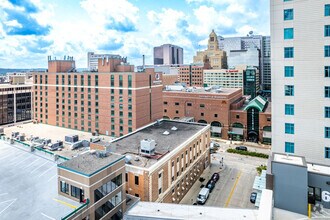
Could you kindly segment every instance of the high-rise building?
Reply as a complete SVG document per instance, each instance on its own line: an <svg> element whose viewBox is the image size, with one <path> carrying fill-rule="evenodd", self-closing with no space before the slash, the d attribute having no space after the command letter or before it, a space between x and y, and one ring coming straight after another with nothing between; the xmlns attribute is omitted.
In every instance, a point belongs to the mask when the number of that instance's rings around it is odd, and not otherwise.
<svg viewBox="0 0 330 220"><path fill-rule="evenodd" d="M164 65L179 64L183 64L183 48L180 47L175 45L169 44L165 44L157 47L154 47L154 65Z"/></svg>
<svg viewBox="0 0 330 220"><path fill-rule="evenodd" d="M213 29L209 36L208 43L208 47L206 50L197 52L196 56L193 57L193 62L196 64L202 64L209 63L212 68L216 68L220 69L227 68L227 57L226 52L219 48L219 45L218 38Z"/></svg>
<svg viewBox="0 0 330 220"><path fill-rule="evenodd" d="M180 82L184 83L189 86L193 86L202 87L204 83L203 80L203 70L206 69L210 69L210 66L206 64L205 65L199 64L195 64L197 65L184 65L179 67L179 71L178 78Z"/></svg>
<svg viewBox="0 0 330 220"><path fill-rule="evenodd" d="M273 113L272 117L272 150L275 152L293 154L305 157L307 162L330 165L330 68L329 64L330 58L330 1L317 1L311 0L301 1L295 0L291 1L271 0L271 34L272 38L271 43L272 71L277 74L272 74L272 109Z"/></svg>
<svg viewBox="0 0 330 220"><path fill-rule="evenodd" d="M97 71L98 69L98 59L111 58L115 58L119 59L122 57L118 55L108 54L96 54L93 52L88 52L87 55L87 66L89 71Z"/></svg>
<svg viewBox="0 0 330 220"><path fill-rule="evenodd" d="M260 82L263 90L271 90L271 82L270 53L270 36L253 35L253 32L249 35L244 37L231 37L225 38L220 36L218 37L220 49L226 51L227 55L228 66L246 65L251 66L255 66L259 68L260 72Z"/></svg>
<svg viewBox="0 0 330 220"><path fill-rule="evenodd" d="M121 58L106 58L98 60L98 72L77 72L71 67L76 65L74 59L64 60L48 60L48 72L34 73L34 118L40 122L52 125L109 135L118 137L133 131L162 117L162 74L155 73L153 69L146 68L143 72L134 72L134 66L127 63Z"/></svg>

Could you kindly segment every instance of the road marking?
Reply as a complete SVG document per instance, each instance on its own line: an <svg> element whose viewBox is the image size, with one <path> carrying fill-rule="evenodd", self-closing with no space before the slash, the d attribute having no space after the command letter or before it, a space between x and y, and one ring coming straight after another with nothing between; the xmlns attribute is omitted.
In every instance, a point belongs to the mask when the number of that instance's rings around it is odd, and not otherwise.
<svg viewBox="0 0 330 220"><path fill-rule="evenodd" d="M49 161L47 161L41 165L30 172L31 173L32 173L43 166L44 165Z"/></svg>
<svg viewBox="0 0 330 220"><path fill-rule="evenodd" d="M17 199L11 199L13 200L8 200L0 203L0 204L3 203L11 201L13 201L8 205L1 211L0 210L0 215L14 203Z"/></svg>
<svg viewBox="0 0 330 220"><path fill-rule="evenodd" d="M17 162L16 164L14 163L13 163L9 165L16 166L31 158L33 155L30 155L30 156L22 160Z"/></svg>
<svg viewBox="0 0 330 220"><path fill-rule="evenodd" d="M57 177L57 174L53 176L46 182L49 182L56 177Z"/></svg>
<svg viewBox="0 0 330 220"><path fill-rule="evenodd" d="M225 204L225 208L227 208L229 204L233 194L240 178L242 171L240 171L237 176L234 184L227 199Z"/></svg>
<svg viewBox="0 0 330 220"><path fill-rule="evenodd" d="M23 168L28 168L29 167L36 162L39 161L40 158L37 158L36 160L32 162L28 165Z"/></svg>
<svg viewBox="0 0 330 220"><path fill-rule="evenodd" d="M55 167L56 166L51 166L51 167L42 173L38 176L37 175L38 178L45 174L47 172Z"/></svg>
<svg viewBox="0 0 330 220"><path fill-rule="evenodd" d="M41 212L41 216L42 215L47 218L52 220L56 220L56 219L49 216Z"/></svg>
<svg viewBox="0 0 330 220"><path fill-rule="evenodd" d="M78 207L76 206L75 206L61 200L60 200L53 198L53 200L58 202L71 208L75 209Z"/></svg>

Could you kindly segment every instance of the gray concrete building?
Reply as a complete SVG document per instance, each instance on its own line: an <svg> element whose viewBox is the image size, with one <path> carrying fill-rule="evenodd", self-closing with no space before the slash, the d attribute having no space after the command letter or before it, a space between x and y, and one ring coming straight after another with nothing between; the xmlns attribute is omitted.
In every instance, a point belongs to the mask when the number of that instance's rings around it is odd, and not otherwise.
<svg viewBox="0 0 330 220"><path fill-rule="evenodd" d="M154 58L154 65L164 65L179 64L183 64L183 48L180 47L175 45L169 44L165 44L157 47L154 47L154 54L153 52Z"/></svg>

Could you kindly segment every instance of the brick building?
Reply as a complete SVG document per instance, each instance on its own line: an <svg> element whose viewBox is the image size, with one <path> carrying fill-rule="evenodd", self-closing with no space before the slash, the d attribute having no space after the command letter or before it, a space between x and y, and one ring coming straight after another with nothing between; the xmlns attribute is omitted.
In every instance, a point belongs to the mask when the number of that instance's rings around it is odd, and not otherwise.
<svg viewBox="0 0 330 220"><path fill-rule="evenodd" d="M139 197L142 201L174 203L179 203L180 201L203 172L210 165L210 153L209 149L210 139L210 126L205 124L190 123L165 120L159 120L159 121L139 129L134 132L112 141L109 147L107 143L101 142L99 144L110 151L125 155L126 159L126 193Z"/></svg>
<svg viewBox="0 0 330 220"><path fill-rule="evenodd" d="M196 122L203 123L207 123L211 125L211 135L214 137L220 137L225 139L244 140L258 141L266 143L270 143L271 137L271 117L270 106L267 101L259 96L249 102L247 101L245 96L242 96L242 89L236 88L222 88L214 87L203 89L185 88L183 87L182 91L172 90L170 86L166 88L168 89L163 91L163 117L167 119L182 119L186 117L192 117Z"/></svg>
<svg viewBox="0 0 330 220"><path fill-rule="evenodd" d="M207 63L206 63L202 65L195 64L191 65L184 65L179 67L179 71L178 78L181 83L185 83L188 87L189 86L203 87L204 81L203 76L203 72L205 69L209 69L211 68L209 64Z"/></svg>
<svg viewBox="0 0 330 220"><path fill-rule="evenodd" d="M34 82L33 93L34 91L34 118L42 123L59 126L91 132L95 132L118 137L133 131L162 117L162 74L155 73L153 69L146 69L142 72L134 72L134 66L124 63L125 59L119 58L109 58L99 59L98 64L98 72L75 72L75 61L71 58L64 60L52 60L49 56L48 65L48 72L33 74Z"/></svg>

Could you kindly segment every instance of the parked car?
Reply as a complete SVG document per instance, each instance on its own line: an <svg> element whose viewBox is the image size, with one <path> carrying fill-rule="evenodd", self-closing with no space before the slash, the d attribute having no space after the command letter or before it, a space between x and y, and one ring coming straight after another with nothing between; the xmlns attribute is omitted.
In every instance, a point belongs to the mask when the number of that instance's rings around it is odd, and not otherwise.
<svg viewBox="0 0 330 220"><path fill-rule="evenodd" d="M250 196L250 202L254 204L256 202L257 194L256 192L252 192Z"/></svg>
<svg viewBox="0 0 330 220"><path fill-rule="evenodd" d="M197 202L199 204L205 204L205 203L207 200L209 196L210 191L209 190L208 188L202 188L199 194L198 193Z"/></svg>
<svg viewBox="0 0 330 220"><path fill-rule="evenodd" d="M245 146L239 146L234 149L242 151L247 151L247 147Z"/></svg>
<svg viewBox="0 0 330 220"><path fill-rule="evenodd" d="M220 179L220 177L219 173L214 173L211 178L213 180L216 182Z"/></svg>
<svg viewBox="0 0 330 220"><path fill-rule="evenodd" d="M213 180L211 179L207 182L206 187L207 188L210 190L210 194L211 193L215 186L215 183L217 183Z"/></svg>

